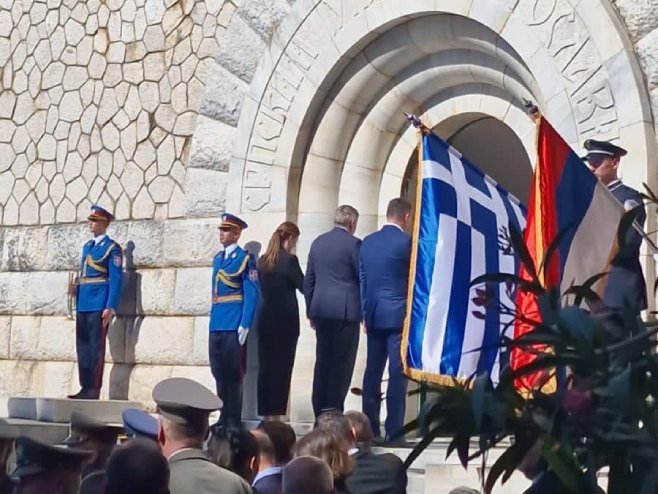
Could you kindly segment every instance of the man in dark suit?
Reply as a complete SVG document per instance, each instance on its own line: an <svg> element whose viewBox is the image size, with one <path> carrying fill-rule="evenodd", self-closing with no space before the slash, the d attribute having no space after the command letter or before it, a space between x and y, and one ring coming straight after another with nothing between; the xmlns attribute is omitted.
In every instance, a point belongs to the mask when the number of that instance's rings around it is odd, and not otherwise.
<svg viewBox="0 0 658 494"><path fill-rule="evenodd" d="M321 415L317 420L316 427L329 430L341 438L348 448L348 453L354 461L355 468L346 481L347 491L351 494L406 494L407 476L402 460L392 453L376 454L371 451L373 436L371 425L367 417L362 412L348 411L345 415L337 411L331 411Z"/></svg>
<svg viewBox="0 0 658 494"><path fill-rule="evenodd" d="M335 227L330 231L316 238L311 247L308 258L307 270L304 280L304 293L307 309L307 316L315 330L317 339L312 401L315 417L319 416L323 410L332 409L343 410L345 398L349 388L353 372L357 350L361 317L359 297L358 261L361 241L354 236L358 220L358 212L352 206L344 205L337 208L334 221Z"/></svg>
<svg viewBox="0 0 658 494"><path fill-rule="evenodd" d="M259 494L281 494L282 490L282 474L283 466L277 464L275 456L275 451L273 443L267 433L260 429L255 429L250 432L255 437L258 444L259 456L259 469L252 483L253 491Z"/></svg>
<svg viewBox="0 0 658 494"><path fill-rule="evenodd" d="M387 212L387 222L382 229L366 237L363 242L360 253L360 288L364 327L367 334L367 359L363 385L363 411L369 419L376 439L380 437L381 382L387 358L389 362L389 379L386 397L387 415L385 426L386 438L390 438L403 428L407 385L407 380L403 374L400 347L402 329L406 313L406 305L411 249L411 236L405 232L411 222L411 204L402 197L389 201Z"/></svg>

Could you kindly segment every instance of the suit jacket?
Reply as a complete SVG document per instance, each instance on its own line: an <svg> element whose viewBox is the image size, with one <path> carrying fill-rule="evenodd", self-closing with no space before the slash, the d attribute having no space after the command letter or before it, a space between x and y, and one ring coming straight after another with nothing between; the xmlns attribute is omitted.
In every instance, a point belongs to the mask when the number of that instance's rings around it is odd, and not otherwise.
<svg viewBox="0 0 658 494"><path fill-rule="evenodd" d="M627 233L625 241L611 263L608 277L603 294L603 302L606 307L613 309L623 309L625 300L635 305L638 312L647 308L647 293L645 281L639 257L642 238L639 233L631 228ZM609 185L609 190L623 206L627 201L634 201L639 205L643 203L639 192L617 181ZM643 227L646 219L646 208L640 207L636 222Z"/></svg>
<svg viewBox="0 0 658 494"><path fill-rule="evenodd" d="M355 466L354 471L346 480L347 489L350 494L406 494L407 482L407 473L400 458L391 453L375 454L368 448L360 448L358 452L354 454Z"/></svg>
<svg viewBox="0 0 658 494"><path fill-rule="evenodd" d="M336 227L315 239L311 246L308 258L307 270L304 280L304 294L306 302L308 318L312 320L317 318L356 322L360 321L361 317L358 270L359 252L361 241L342 228Z"/></svg>
<svg viewBox="0 0 658 494"><path fill-rule="evenodd" d="M282 494L282 472L281 471L268 475L260 479L253 485L253 489L254 493L259 494Z"/></svg>
<svg viewBox="0 0 658 494"><path fill-rule="evenodd" d="M360 289L363 320L368 329L401 329L406 315L406 305L411 249L411 236L404 232L395 225L385 225L382 229L366 237L363 242L360 252Z"/></svg>
<svg viewBox="0 0 658 494"><path fill-rule="evenodd" d="M302 291L304 275L300 267L297 257L282 249L271 271L264 271L259 264L258 274L260 287L260 301L257 320L260 329L269 330L271 326L275 332L289 332L295 335L299 335L299 310L296 290Z"/></svg>
<svg viewBox="0 0 658 494"><path fill-rule="evenodd" d="M198 449L189 449L174 453L169 459L170 473L170 494L251 494L252 490L248 483L237 475L214 464Z"/></svg>

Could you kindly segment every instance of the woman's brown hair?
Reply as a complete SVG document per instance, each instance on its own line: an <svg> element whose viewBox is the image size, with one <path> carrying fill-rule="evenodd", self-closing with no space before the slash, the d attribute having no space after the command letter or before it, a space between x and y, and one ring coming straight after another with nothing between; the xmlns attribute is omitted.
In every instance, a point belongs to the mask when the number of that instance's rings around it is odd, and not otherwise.
<svg viewBox="0 0 658 494"><path fill-rule="evenodd" d="M300 235L300 231L296 224L292 222L286 221L279 225L273 234L270 240L266 251L261 257L258 262L258 268L263 271L271 271L274 267L278 258L280 250L282 249L284 244L288 239L297 237Z"/></svg>
<svg viewBox="0 0 658 494"><path fill-rule="evenodd" d="M330 431L323 429L316 428L299 440L295 448L295 456L313 456L319 458L329 465L334 477L335 481L343 480L352 472L354 465L347 451L348 445L343 442L337 435Z"/></svg>

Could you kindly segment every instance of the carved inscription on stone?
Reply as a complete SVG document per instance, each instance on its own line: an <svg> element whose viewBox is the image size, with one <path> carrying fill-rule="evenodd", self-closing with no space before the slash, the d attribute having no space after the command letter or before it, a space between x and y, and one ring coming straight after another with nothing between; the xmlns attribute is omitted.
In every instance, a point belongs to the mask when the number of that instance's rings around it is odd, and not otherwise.
<svg viewBox="0 0 658 494"><path fill-rule="evenodd" d="M282 131L286 121L288 112L296 94L313 62L319 54L317 49L298 37L292 39L277 62L267 87L259 104L249 144L245 170L243 200L246 207L251 211L258 211L270 204L272 184L267 172L267 165L273 165Z"/></svg>
<svg viewBox="0 0 658 494"><path fill-rule="evenodd" d="M528 26L539 34L547 50L554 59L563 80L569 96L576 121L578 134L583 139L594 137L602 139L614 139L619 137L618 119L609 82L595 45L589 34L588 27L580 17L571 3L565 0L524 0L519 3L516 8Z"/></svg>

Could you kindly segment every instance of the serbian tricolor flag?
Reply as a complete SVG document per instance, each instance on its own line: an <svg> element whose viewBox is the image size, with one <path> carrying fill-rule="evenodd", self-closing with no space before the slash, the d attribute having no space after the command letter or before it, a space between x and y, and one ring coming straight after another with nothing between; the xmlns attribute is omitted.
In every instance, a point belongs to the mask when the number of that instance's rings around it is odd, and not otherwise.
<svg viewBox="0 0 658 494"><path fill-rule="evenodd" d="M537 157L528 209L524 240L538 273L540 283L547 289L559 287L562 294L571 286L582 284L593 276L606 271L615 248L618 224L623 214L623 208L607 189L594 175L548 122L542 116L538 116ZM514 337L518 337L533 329L533 325L529 321L541 321L537 298L533 293L517 290L517 309L523 317L515 320ZM515 370L533 361L535 356L515 348L511 354L511 367ZM517 387L527 390L543 387L545 376L531 375L518 380ZM543 270L539 269L549 246L562 230L562 236L557 250ZM530 281L531 275L522 267L519 274L523 279ZM600 293L601 283L605 283L605 276L594 289Z"/></svg>

